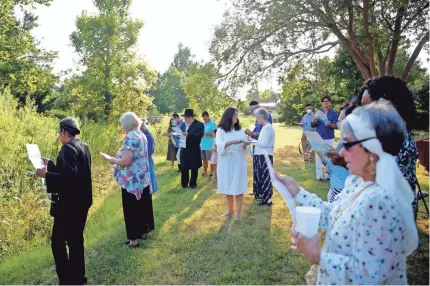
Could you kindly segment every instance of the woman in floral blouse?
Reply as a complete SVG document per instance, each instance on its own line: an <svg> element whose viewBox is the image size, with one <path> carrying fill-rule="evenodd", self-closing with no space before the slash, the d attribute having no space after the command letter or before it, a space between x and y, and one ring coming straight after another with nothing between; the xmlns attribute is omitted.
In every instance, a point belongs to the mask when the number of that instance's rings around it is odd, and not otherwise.
<svg viewBox="0 0 430 286"><path fill-rule="evenodd" d="M139 247L138 239L146 239L146 234L154 229L154 222L152 204L152 197L151 182L149 170L149 162L147 138L140 129L142 122L135 113L129 112L123 114L120 120L122 129L126 134L124 140L116 158L109 159L109 162L115 165L114 176L122 190L123 209L127 235L128 240L123 244L129 247Z"/></svg>
<svg viewBox="0 0 430 286"><path fill-rule="evenodd" d="M345 119L342 125L344 144L340 154L345 158L350 174L346 181L344 190L338 195L333 203L328 203L298 186L292 178L282 175L276 175L287 187L299 205L321 208L320 229L326 232L323 248L319 247L319 235L309 239L300 234L296 235L296 250L304 254L307 259L318 266L317 284L407 284L406 269L406 259L418 246L418 235L412 213L412 202L414 198L409 184L401 174L394 157L400 150L404 137L404 123L394 108L387 101L383 100L356 109Z"/></svg>

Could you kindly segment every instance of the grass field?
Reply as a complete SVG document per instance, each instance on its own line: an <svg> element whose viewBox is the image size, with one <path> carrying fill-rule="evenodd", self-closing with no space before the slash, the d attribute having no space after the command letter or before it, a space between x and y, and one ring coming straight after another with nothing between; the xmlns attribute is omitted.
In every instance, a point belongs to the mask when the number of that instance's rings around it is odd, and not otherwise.
<svg viewBox="0 0 430 286"><path fill-rule="evenodd" d="M142 245L141 249L127 249L119 245L125 238L125 233L119 188L112 181L109 171L98 179L111 191L93 217L89 218L85 234L87 275L91 284L305 284L304 276L311 266L302 257L289 249L291 238L290 230L291 218L281 197L275 192L272 207L258 207L250 195L245 198L242 220L238 222L219 217L225 210L225 197L215 194L215 185L205 178L199 178L197 191L181 191L179 174L168 166L163 157L157 157L156 160L160 190L153 198L156 229ZM45 245L22 253L4 261L0 266L0 284L57 284L54 265L49 245ZM315 164L305 164L297 151L297 145L301 136L301 130L297 128L277 126L275 164L276 169L295 178L305 188L326 198L329 183L320 183L315 180ZM418 222L421 241L419 250L409 258L408 276L410 284L419 284L428 285L428 233L429 224L427 219L420 217ZM423 189L428 191L428 178L420 169L419 178ZM251 188L251 169L249 164L249 185Z"/></svg>

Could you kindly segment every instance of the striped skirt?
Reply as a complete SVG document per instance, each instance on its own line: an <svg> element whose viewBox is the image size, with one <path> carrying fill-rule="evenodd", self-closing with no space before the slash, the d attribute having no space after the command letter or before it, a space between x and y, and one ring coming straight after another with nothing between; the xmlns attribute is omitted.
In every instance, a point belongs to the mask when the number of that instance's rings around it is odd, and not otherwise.
<svg viewBox="0 0 430 286"><path fill-rule="evenodd" d="M271 181L268 167L266 163L264 155L253 155L253 192L255 197L258 202L265 203L271 203L271 198L273 194L273 187ZM273 166L273 156L269 156L270 160Z"/></svg>

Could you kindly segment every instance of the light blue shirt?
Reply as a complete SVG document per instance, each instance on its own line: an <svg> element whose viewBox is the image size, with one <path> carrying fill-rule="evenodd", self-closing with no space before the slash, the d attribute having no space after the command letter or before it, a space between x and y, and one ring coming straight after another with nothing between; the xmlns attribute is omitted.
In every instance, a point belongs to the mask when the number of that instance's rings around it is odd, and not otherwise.
<svg viewBox="0 0 430 286"><path fill-rule="evenodd" d="M303 130L306 131L312 131L316 130L312 127L312 120L314 116L314 114L312 113L308 114L306 114L303 116L301 121Z"/></svg>
<svg viewBox="0 0 430 286"><path fill-rule="evenodd" d="M214 143L214 139L213 136L203 136L203 139L202 137L201 142L200 147L202 151L207 151L211 149ZM212 133L217 127L216 128L216 123L211 119L207 122L209 123L204 122L204 133Z"/></svg>

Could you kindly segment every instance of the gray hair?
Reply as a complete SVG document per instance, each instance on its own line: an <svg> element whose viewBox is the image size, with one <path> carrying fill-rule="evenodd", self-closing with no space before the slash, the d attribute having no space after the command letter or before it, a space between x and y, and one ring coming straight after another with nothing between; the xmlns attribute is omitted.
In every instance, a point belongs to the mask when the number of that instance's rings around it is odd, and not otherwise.
<svg viewBox="0 0 430 286"><path fill-rule="evenodd" d="M352 113L361 118L368 121L369 124L375 129L376 135L381 143L384 151L393 155L397 155L403 145L404 137L406 130L406 124L393 105L388 100L381 99L368 105L356 108ZM354 135L353 131L350 125L346 120L342 124L342 134L346 133Z"/></svg>
<svg viewBox="0 0 430 286"><path fill-rule="evenodd" d="M259 108L254 111L254 115L257 116L262 117L266 122L268 119L269 115L268 111L264 108Z"/></svg>
<svg viewBox="0 0 430 286"><path fill-rule="evenodd" d="M128 132L129 132L135 129L139 129L141 127L142 123L142 121L135 113L131 112L126 112L121 116L120 121L121 127Z"/></svg>

